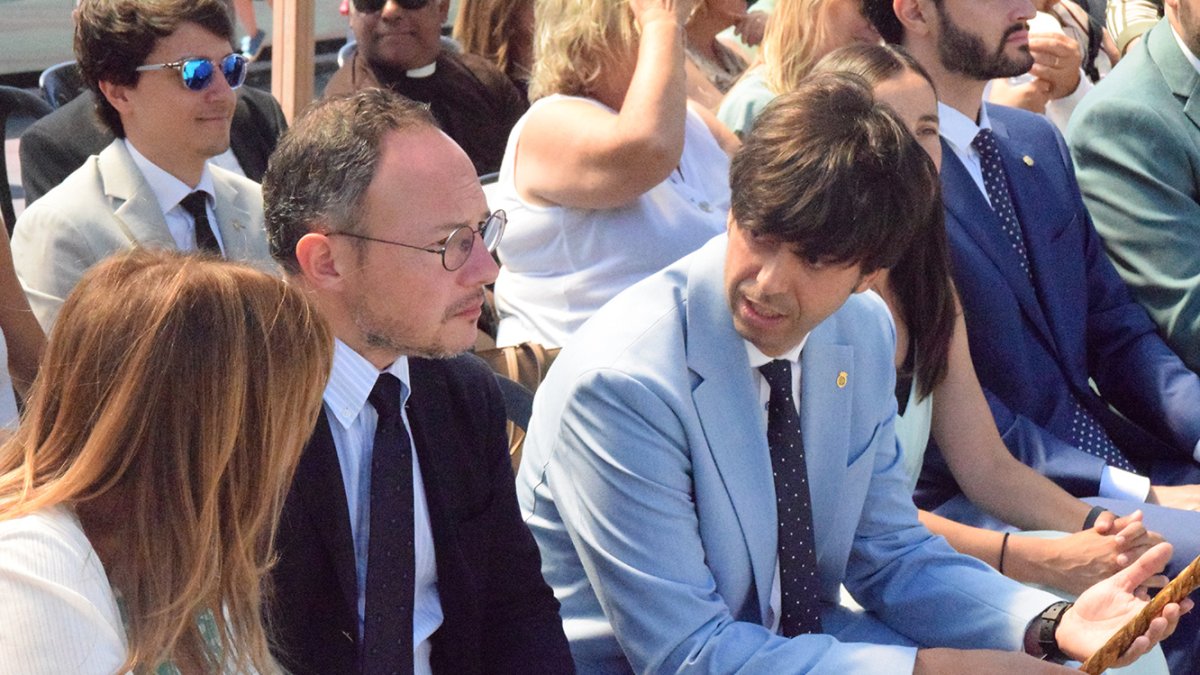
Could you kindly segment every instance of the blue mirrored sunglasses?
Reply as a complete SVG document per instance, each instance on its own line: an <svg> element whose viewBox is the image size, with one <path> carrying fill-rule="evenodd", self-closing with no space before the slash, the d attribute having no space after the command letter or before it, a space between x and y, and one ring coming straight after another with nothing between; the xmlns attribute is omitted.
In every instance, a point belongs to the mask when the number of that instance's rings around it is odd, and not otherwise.
<svg viewBox="0 0 1200 675"><path fill-rule="evenodd" d="M189 90L200 91L208 87L211 82L216 66L210 59L196 57L165 63L138 66L135 71L142 72L163 69L174 69L180 73L183 83ZM244 83L247 72L248 59L240 53L231 53L220 60L220 70L231 89L236 89Z"/></svg>

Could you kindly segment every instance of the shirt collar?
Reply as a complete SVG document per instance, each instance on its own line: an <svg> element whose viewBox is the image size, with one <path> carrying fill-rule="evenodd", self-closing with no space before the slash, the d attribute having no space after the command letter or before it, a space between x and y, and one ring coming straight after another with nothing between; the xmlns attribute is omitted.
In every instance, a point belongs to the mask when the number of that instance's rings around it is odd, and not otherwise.
<svg viewBox="0 0 1200 675"><path fill-rule="evenodd" d="M410 78L426 78L432 76L436 70L437 62L436 60L428 65L406 71L406 76Z"/></svg>
<svg viewBox="0 0 1200 675"><path fill-rule="evenodd" d="M331 374L323 395L323 399L329 410L344 428L349 428L361 412L380 374L386 372L396 376L402 383L402 407L411 391L408 360L406 356L401 356L388 367L382 371L339 339L335 339L335 345Z"/></svg>
<svg viewBox="0 0 1200 675"><path fill-rule="evenodd" d="M988 129L992 128L986 105L981 105L978 123L968 117L958 110L940 101L938 107L940 133L958 152L967 152L972 150L971 144L981 129Z"/></svg>
<svg viewBox="0 0 1200 675"><path fill-rule="evenodd" d="M1174 26L1170 26L1173 35L1184 56L1196 71L1200 73L1200 60L1189 48L1181 37L1175 30Z"/></svg>
<svg viewBox="0 0 1200 675"><path fill-rule="evenodd" d="M133 144L126 138L124 142L135 164L139 169L158 202L164 215L178 206L180 201L196 190L205 192L210 204L215 194L212 177L207 162L204 164L200 179L194 188L155 164L139 152Z"/></svg>
<svg viewBox="0 0 1200 675"><path fill-rule="evenodd" d="M794 364L799 364L800 356L809 336L807 333L797 346L778 357L770 357L764 354L755 346L751 342L744 340L744 343L751 367L756 370L762 366L774 360L781 359L786 360Z"/></svg>

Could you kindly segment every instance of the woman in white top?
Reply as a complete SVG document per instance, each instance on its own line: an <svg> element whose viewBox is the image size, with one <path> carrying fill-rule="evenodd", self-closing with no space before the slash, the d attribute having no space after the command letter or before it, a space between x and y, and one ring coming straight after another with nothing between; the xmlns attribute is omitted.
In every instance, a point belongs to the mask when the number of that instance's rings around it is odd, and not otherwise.
<svg viewBox="0 0 1200 675"><path fill-rule="evenodd" d="M1161 538L1146 532L1139 513L1114 522L1112 514L1090 515L1100 526L1085 525L1092 508L1012 456L999 435L971 362L965 327L949 276L949 252L940 208L899 264L879 276L874 287L891 309L896 322L898 379L912 383L896 391L901 413L895 428L914 486L932 433L957 481L972 501L999 519L1022 529L1074 532L1061 538L1010 537L1001 532L967 526L921 510L920 520L932 531L945 537L956 549L985 561L1015 580L1039 584L1076 594L1127 565ZM891 45L854 45L835 51L819 63L812 72L845 72L860 76L872 86L879 100L892 106L937 166L941 159L935 90L927 73L905 50Z"/></svg>
<svg viewBox="0 0 1200 675"><path fill-rule="evenodd" d="M536 60L530 87L532 106L511 132L492 206L507 211L510 223L498 251L503 267L494 289L501 318L497 343L502 346L528 341L559 347L599 307L623 289L694 250L724 229L729 201L727 156L710 130L721 128L706 111L688 106L685 91L683 27L691 7L691 0L538 0L536 20ZM726 131L724 141L737 144Z"/></svg>
<svg viewBox="0 0 1200 675"><path fill-rule="evenodd" d="M262 579L271 564L271 540L284 495L304 443L314 425L331 360L332 340L329 328L301 293L278 279L238 264L169 252L138 249L93 267L70 294L54 329L26 414L15 436L0 447L0 671L27 674L151 672L170 663L183 673L277 672L262 619Z"/></svg>

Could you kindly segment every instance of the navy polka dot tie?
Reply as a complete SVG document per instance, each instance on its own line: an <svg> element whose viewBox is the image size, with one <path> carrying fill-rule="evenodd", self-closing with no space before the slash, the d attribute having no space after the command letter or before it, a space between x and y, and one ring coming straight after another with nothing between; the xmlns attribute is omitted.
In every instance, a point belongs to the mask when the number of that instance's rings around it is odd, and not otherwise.
<svg viewBox="0 0 1200 675"><path fill-rule="evenodd" d="M1073 411L1072 420L1067 441L1077 447L1104 460L1108 465L1131 472L1137 472L1131 463L1112 441L1097 419L1076 400L1072 399Z"/></svg>
<svg viewBox="0 0 1200 675"><path fill-rule="evenodd" d="M786 360L774 360L759 369L769 384L770 396L768 407L768 441L772 462L777 505L778 537L778 555L782 604L780 622L781 633L786 637L809 633L822 633L819 611L819 579L815 553L811 501L799 417L792 393L791 363Z"/></svg>
<svg viewBox="0 0 1200 675"><path fill-rule="evenodd" d="M379 417L372 449L369 520L368 556L361 673L368 675L413 672L413 618L415 565L412 448L401 413L402 383L392 374L382 373L368 398Z"/></svg>
<svg viewBox="0 0 1200 675"><path fill-rule="evenodd" d="M1014 252L1018 257L1021 268L1027 275L1031 276L1030 264L1021 229L1012 201L1006 176L1002 165L999 147L992 130L984 128L980 130L971 145L979 152L980 156L985 189L994 212L997 216Z"/></svg>

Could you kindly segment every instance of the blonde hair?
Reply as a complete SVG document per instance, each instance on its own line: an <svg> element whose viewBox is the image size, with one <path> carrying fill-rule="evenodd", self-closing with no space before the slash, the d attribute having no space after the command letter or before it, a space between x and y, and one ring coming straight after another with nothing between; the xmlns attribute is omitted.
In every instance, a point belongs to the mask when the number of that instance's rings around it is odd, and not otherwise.
<svg viewBox="0 0 1200 675"><path fill-rule="evenodd" d="M761 47L761 59L764 65L764 75L767 86L773 93L780 94L794 90L824 54L819 51L827 42L828 31L826 5L836 0L779 0L768 20Z"/></svg>
<svg viewBox="0 0 1200 675"><path fill-rule="evenodd" d="M591 95L603 69L616 57L629 53L637 47L637 39L633 15L627 0L536 0L534 43L534 64L529 89L530 101L552 94Z"/></svg>
<svg viewBox="0 0 1200 675"><path fill-rule="evenodd" d="M263 579L271 564L274 529L303 445L314 426L331 361L332 339L329 327L301 293L280 280L242 265L170 252L138 249L94 266L67 299L51 336L26 414L15 436L0 448L0 519L11 519L58 504L75 507L90 539L110 536L120 543L104 562L114 589L120 591L127 617L128 657L121 670L152 671L161 663L186 656L217 669L277 671L262 622ZM196 621L207 612L216 623L218 647L208 648Z"/></svg>
<svg viewBox="0 0 1200 675"><path fill-rule="evenodd" d="M514 41L521 38L532 41L533 35L521 36L519 22L522 7L532 4L535 0L461 0L453 29L453 36L460 44L465 52L475 54L490 61L512 79L525 75L521 71L522 66L514 61Z"/></svg>

